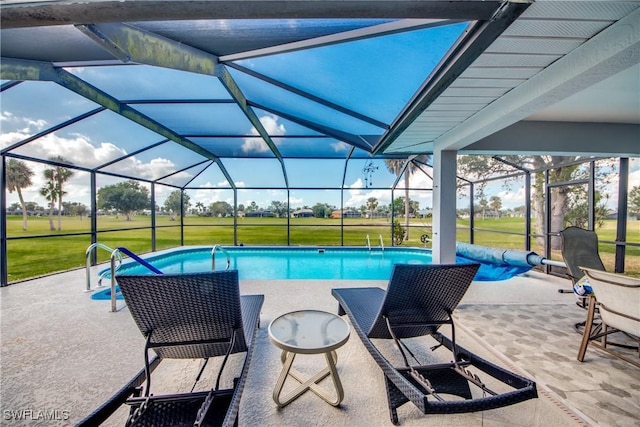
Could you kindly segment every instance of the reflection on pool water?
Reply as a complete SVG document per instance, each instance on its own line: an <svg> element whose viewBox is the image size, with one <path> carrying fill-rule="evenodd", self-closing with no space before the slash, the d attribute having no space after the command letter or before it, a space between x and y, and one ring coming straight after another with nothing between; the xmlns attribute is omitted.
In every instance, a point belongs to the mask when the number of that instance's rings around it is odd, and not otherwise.
<svg viewBox="0 0 640 427"><path fill-rule="evenodd" d="M429 249L392 247L383 250L354 247L254 247L244 246L242 247L225 247L216 251L215 260L215 270L225 270L228 256L231 264L229 268L238 270L240 280L260 279L267 280L304 279L351 280L389 280L394 264L431 264L433 255ZM212 247L182 247L162 254L145 257L145 260L166 274L212 271ZM504 280L528 270L530 268L481 262L481 266L475 278L478 281ZM153 274L145 267L137 262L124 262L116 274ZM110 290L106 289L93 295L95 299L109 298ZM456 263L479 262L458 255Z"/></svg>

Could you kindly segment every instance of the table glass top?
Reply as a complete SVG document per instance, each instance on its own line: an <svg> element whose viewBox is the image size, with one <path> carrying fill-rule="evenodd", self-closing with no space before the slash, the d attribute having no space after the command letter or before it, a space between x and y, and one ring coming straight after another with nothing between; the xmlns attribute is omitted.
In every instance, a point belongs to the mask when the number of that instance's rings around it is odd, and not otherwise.
<svg viewBox="0 0 640 427"><path fill-rule="evenodd" d="M348 324L340 317L331 313L313 310L304 310L285 314L273 320L269 326L269 334L276 344L282 348L294 350L316 350L337 348L348 339L350 331Z"/></svg>

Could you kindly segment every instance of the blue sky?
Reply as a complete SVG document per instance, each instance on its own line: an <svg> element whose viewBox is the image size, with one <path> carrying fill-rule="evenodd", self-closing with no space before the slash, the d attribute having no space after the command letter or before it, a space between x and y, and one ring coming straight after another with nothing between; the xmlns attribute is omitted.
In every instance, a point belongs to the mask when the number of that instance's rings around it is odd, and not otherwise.
<svg viewBox="0 0 640 427"><path fill-rule="evenodd" d="M41 158L60 155L85 166L92 167L131 152L144 144L160 141L157 135L107 111L99 119L81 122L64 130L47 135L15 151ZM58 91L56 84L36 83L24 87L11 98L4 94L2 101L0 147L4 148L50 127L54 123L88 110L85 101L72 96L63 103L70 108L63 112L58 108L42 108L46 103L29 104L26 100L43 98L42 94L53 88L54 95L69 95ZM318 160L284 159L291 187L303 187L309 190L291 190L291 206L295 208L320 202L341 206L339 191L313 190L319 187L340 187L345 160ZM245 187L283 187L284 181L280 164L276 159L222 159L239 190L238 202L246 205L255 200L259 206L266 207L274 200L286 201L286 190L241 190ZM192 163L200 157L180 146L170 143L118 163L109 169L116 173L126 171L153 180ZM346 173L344 202L346 206L361 206L370 197L375 197L383 204L389 204L391 195L389 190L365 189L365 177L371 180L374 187L390 188L395 179L380 159L373 164L378 167L370 177L362 172L366 159L350 160ZM206 205L219 200L233 202L233 193L220 187L228 187L224 176L215 165L192 182L191 186L213 188L206 190L188 190L193 204L200 202ZM77 172L66 185L66 200L89 204L89 173ZM505 190L500 183L492 183L487 189L487 196L498 195L506 209L524 205L524 191L521 185L515 185L509 190ZM37 162L28 162L34 172L33 187L24 191L25 200L45 206L46 202L37 190L45 183L41 173L45 167ZM280 122L276 116L265 114L259 118L270 133L287 133L286 125ZM432 182L426 175L419 173L411 178L411 186L417 188L432 188ZM631 159L630 187L640 184L640 160ZM431 195L428 191L413 192L411 198L420 201L420 207L430 207L432 203ZM161 205L172 188L157 185L157 203ZM616 176L609 190L609 206L613 208L617 201ZM109 185L119 182L117 178L99 175L98 186ZM193 175L195 171L185 171L174 178L182 181ZM244 139L243 145L255 146L256 137ZM343 143L335 142L336 150L340 152L349 148ZM19 201L15 193L7 195L9 204ZM468 202L462 197L459 203L464 208ZM395 191L394 197L403 196L403 191ZM405 185L402 179L398 186Z"/></svg>

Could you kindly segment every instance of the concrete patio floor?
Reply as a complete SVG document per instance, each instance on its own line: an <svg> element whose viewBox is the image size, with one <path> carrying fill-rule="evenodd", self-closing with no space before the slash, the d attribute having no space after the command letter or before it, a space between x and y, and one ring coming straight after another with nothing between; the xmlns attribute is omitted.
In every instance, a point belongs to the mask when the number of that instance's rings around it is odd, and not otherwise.
<svg viewBox="0 0 640 427"><path fill-rule="evenodd" d="M589 349L584 364L575 360L581 338L573 329L573 324L584 319L586 312L577 306L573 294L558 294L557 288L569 288L570 281L534 272L503 282L474 282L455 314L459 344L500 365L534 379L538 386L539 398L508 407L479 413L448 415L423 415L410 402L399 409L401 425L470 426L568 426L579 425L636 426L640 424L640 369L618 360L599 350ZM0 401L2 425L71 425L77 423L114 393L142 367L143 339L125 307L114 313L109 312L109 301L92 301L85 291L85 270L76 270L0 288L1 376ZM309 392L286 407L279 410L270 397L280 368L279 351L269 342L267 327L270 321L283 312L312 308L337 313L337 304L329 292L332 287L387 286L384 281L241 280L242 294L264 293L265 298L254 356L242 398L239 420L241 426L300 426L305 425L366 426L390 425L382 373L353 331L347 344L338 350L338 369L345 391L345 398L339 407L331 407ZM197 367L195 363L167 361L160 365L155 391L189 389ZM311 369L322 361L310 357L300 362L302 370ZM106 424L121 425L125 415L122 411ZM56 415L58 420L35 419L44 411ZM19 413L30 415L26 420L17 420Z"/></svg>

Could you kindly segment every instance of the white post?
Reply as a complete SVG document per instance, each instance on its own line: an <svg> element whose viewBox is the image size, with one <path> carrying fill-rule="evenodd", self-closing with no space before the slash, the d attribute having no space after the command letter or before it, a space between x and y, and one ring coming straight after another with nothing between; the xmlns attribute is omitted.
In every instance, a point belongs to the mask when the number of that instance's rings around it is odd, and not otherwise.
<svg viewBox="0 0 640 427"><path fill-rule="evenodd" d="M433 237L432 247L434 264L455 263L456 243L456 164L457 151L446 151L435 149L433 155Z"/></svg>

